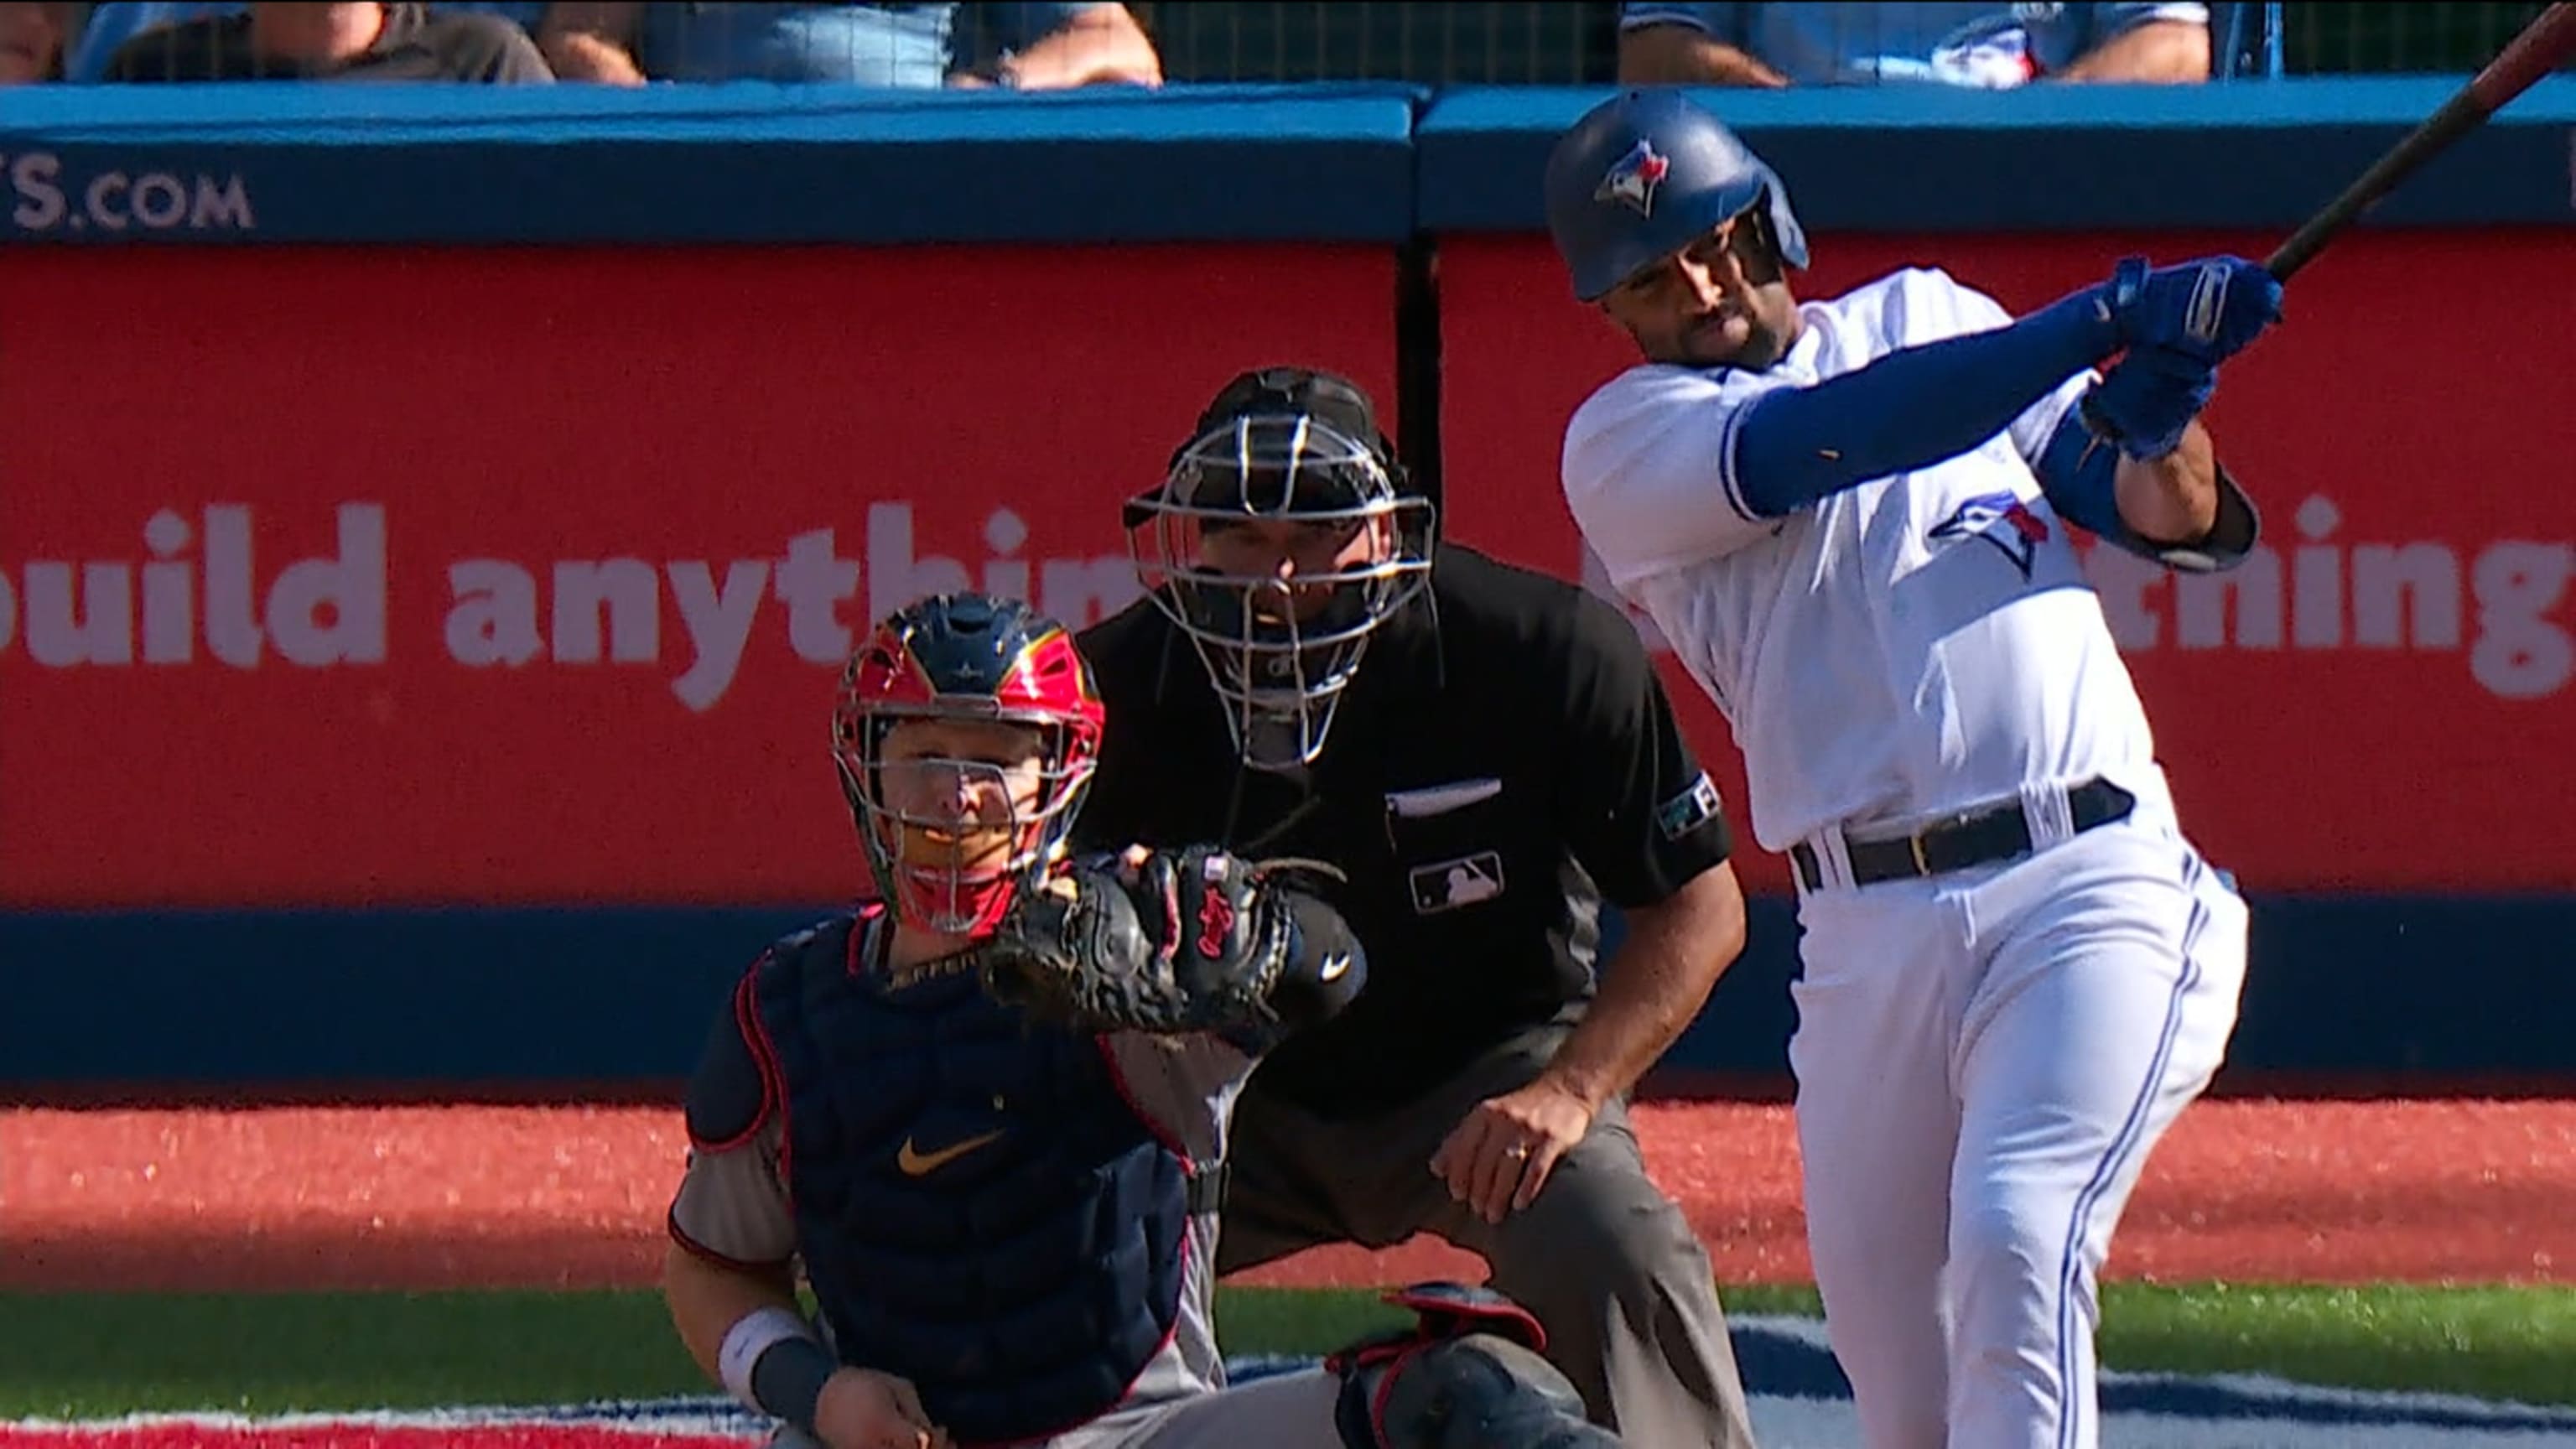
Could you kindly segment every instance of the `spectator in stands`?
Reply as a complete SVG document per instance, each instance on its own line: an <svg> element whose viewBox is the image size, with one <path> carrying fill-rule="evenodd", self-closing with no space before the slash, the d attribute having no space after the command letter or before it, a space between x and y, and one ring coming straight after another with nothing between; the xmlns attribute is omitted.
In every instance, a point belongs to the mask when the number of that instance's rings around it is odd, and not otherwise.
<svg viewBox="0 0 2576 1449"><path fill-rule="evenodd" d="M8 0L0 5L0 86L50 81L59 77L66 23L63 5L35 3L30 0Z"/></svg>
<svg viewBox="0 0 2576 1449"><path fill-rule="evenodd" d="M414 3L270 3L254 0L237 13L205 17L143 31L117 48L104 68L108 81L211 81L289 79L495 83L549 83L554 78L530 36L508 19L484 13L433 13L430 6Z"/></svg>
<svg viewBox="0 0 2576 1449"><path fill-rule="evenodd" d="M763 3L552 3L535 33L548 59L562 78L641 86L649 80L819 82L916 89L983 85L1032 90L1112 83L1160 86L1163 74L1155 47L1127 6L1115 3L798 4Z"/></svg>
<svg viewBox="0 0 2576 1449"><path fill-rule="evenodd" d="M1621 6L1618 65L1620 83L1763 87L1908 83L2003 89L2036 81L2183 84L2209 81L2212 72L2209 5L2200 3L2091 3L2001 4L1969 3L1626 3Z"/></svg>
<svg viewBox="0 0 2576 1449"><path fill-rule="evenodd" d="M61 28L70 37L60 78L81 84L104 80L108 61L119 48L140 33L195 20L246 13L245 0L111 0L107 3L50 5L45 8L67 13ZM427 7L433 12L481 12L503 16L532 33L547 5L541 3L465 3L461 0L438 0Z"/></svg>
<svg viewBox="0 0 2576 1449"><path fill-rule="evenodd" d="M143 32L205 18L243 12L243 3L204 3L200 0L109 0L103 3L62 7L83 14L65 26L68 42L63 64L63 79L88 84L104 80L108 60L129 40Z"/></svg>

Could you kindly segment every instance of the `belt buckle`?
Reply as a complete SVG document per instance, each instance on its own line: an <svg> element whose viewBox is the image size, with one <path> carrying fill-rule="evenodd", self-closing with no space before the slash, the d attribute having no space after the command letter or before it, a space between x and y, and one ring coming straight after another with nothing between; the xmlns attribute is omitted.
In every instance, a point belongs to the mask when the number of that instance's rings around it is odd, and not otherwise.
<svg viewBox="0 0 2576 1449"><path fill-rule="evenodd" d="M1918 832L1908 835L1907 840L1912 864L1918 877L1927 878L1933 874L1926 858L1923 844L1924 832Z"/></svg>

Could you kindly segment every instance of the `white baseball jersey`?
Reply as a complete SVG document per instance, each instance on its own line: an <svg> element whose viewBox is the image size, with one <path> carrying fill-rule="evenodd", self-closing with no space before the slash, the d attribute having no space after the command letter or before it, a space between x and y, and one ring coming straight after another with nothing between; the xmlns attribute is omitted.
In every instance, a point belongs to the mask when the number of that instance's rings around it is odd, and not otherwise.
<svg viewBox="0 0 2576 1449"><path fill-rule="evenodd" d="M1868 481L1775 520L1754 515L1735 475L1736 428L1748 404L1770 388L1812 384L1858 369L1893 350L2010 324L2001 305L1935 269L1905 269L1830 301L1801 303L1802 331L1784 359L1767 372L1640 364L1605 384L1570 419L1561 476L1572 514L1617 591L1648 614L1728 719L1748 766L1752 831L1763 847L1778 852L1830 825L1905 824L2042 785L2101 774L2162 797L2148 721L2063 524L2043 497L2033 466L2093 374L2081 371L1980 447L1928 468Z"/></svg>

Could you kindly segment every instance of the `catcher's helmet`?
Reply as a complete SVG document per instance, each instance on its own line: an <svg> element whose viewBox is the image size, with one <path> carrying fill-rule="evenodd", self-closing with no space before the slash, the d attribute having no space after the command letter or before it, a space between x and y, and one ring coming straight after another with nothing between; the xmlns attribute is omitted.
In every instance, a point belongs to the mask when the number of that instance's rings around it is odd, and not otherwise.
<svg viewBox="0 0 2576 1449"><path fill-rule="evenodd" d="M1347 378L1313 369L1282 366L1239 374L1220 391L1170 458L1163 483L1126 506L1131 554L1147 594L1195 647L1223 704L1241 757L1254 768L1279 770L1312 763L1322 752L1341 693L1354 675L1372 635L1412 600L1427 581L1436 529L1435 508L1413 485L1379 428L1368 395Z"/></svg>
<svg viewBox="0 0 2576 1449"><path fill-rule="evenodd" d="M882 899L898 920L946 935L979 936L997 925L1020 890L1037 888L1060 856L1095 767L1105 711L1092 674L1068 630L1019 601L970 593L924 597L887 618L849 659L841 677L833 724L833 758ZM887 751L889 736L905 720L1023 724L1039 732L1034 780L1021 760L937 747Z"/></svg>
<svg viewBox="0 0 2576 1449"><path fill-rule="evenodd" d="M1590 110L1557 141L1545 169L1544 194L1549 229L1580 301L1594 302L1639 269L1679 250L1728 220L1761 207L1773 245L1786 265L1807 266L1806 240L1779 177L1713 114L1677 90L1631 90Z"/></svg>

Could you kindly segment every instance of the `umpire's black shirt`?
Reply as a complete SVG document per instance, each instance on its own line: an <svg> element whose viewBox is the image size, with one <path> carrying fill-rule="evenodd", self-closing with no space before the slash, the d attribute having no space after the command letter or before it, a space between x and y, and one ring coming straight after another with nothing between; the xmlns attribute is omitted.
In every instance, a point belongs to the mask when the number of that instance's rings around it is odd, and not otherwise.
<svg viewBox="0 0 2576 1449"><path fill-rule="evenodd" d="M1303 779L1245 769L1193 645L1144 598L1080 636L1107 704L1105 744L1074 838L1078 850L1217 842L1246 855L1321 858L1350 877L1338 900L1368 953L1370 981L1346 1013L1282 1045L1260 1069L1255 1086L1322 1115L1347 1118L1397 1108L1519 1028L1559 1018L1591 996L1601 900L1625 909L1657 903L1729 856L1731 832L1632 625L1614 609L1576 586L1451 545L1438 551L1428 594L1378 631L1335 717L1324 753Z"/></svg>

